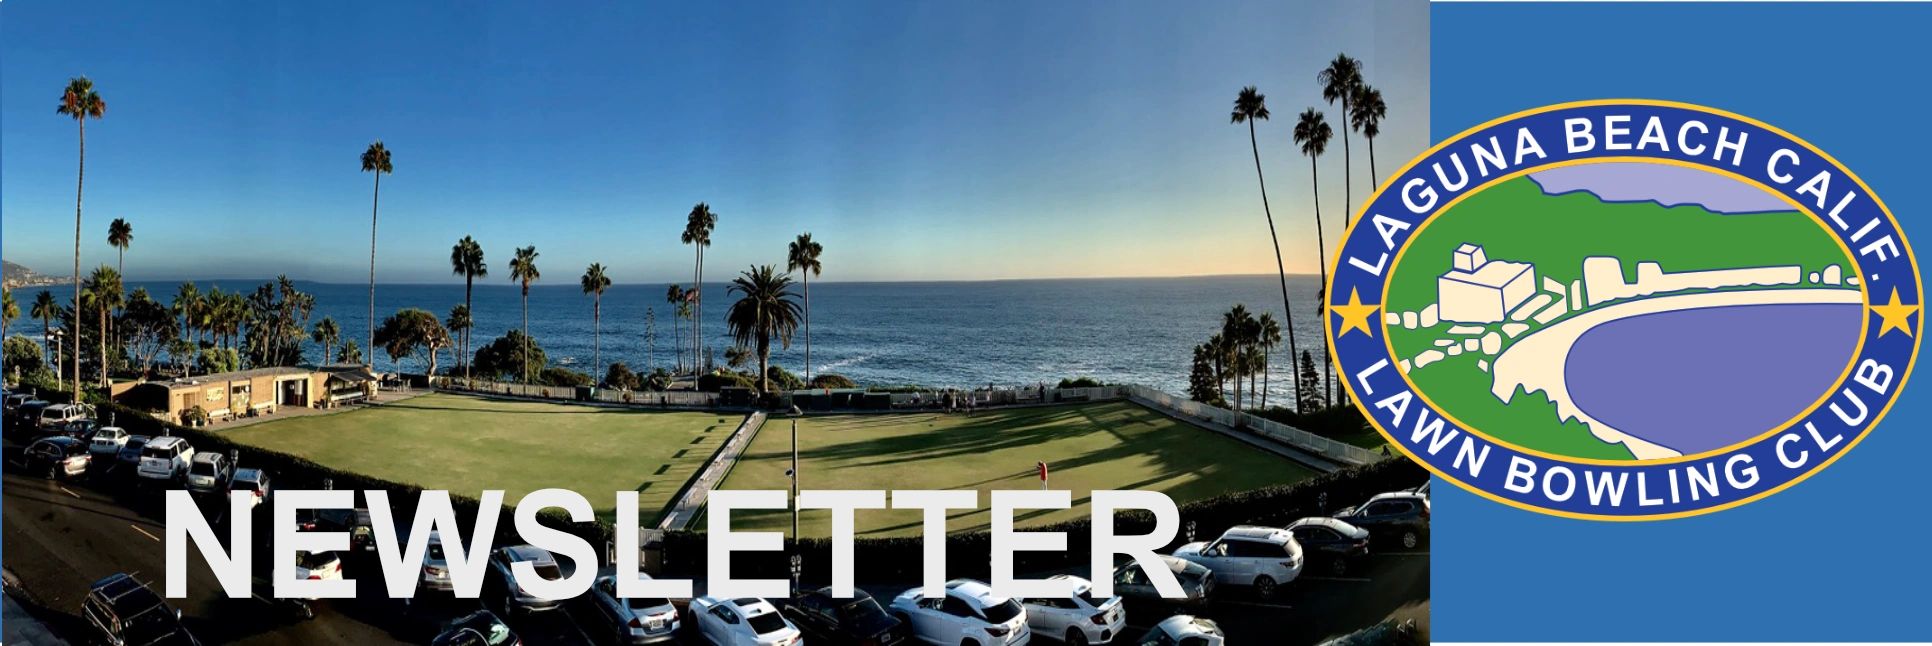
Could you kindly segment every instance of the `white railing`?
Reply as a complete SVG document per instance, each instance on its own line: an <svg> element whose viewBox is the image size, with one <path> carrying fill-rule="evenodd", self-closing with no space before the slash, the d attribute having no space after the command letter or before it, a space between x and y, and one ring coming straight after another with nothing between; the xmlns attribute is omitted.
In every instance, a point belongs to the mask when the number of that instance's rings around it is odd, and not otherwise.
<svg viewBox="0 0 1932 646"><path fill-rule="evenodd" d="M623 391L599 387L594 398L595 402L649 406L707 408L718 406L719 393L684 391ZM465 380L439 377L435 383L436 388L450 391L567 401L578 401L577 387L476 381L473 386Z"/></svg>
<svg viewBox="0 0 1932 646"><path fill-rule="evenodd" d="M1129 397L1142 404L1164 409L1177 414L1237 429L1246 429L1261 435L1311 452L1334 461L1352 465L1369 464L1386 458L1379 452L1331 439L1250 414L1232 411L1173 396L1154 389L1136 385L1124 387Z"/></svg>

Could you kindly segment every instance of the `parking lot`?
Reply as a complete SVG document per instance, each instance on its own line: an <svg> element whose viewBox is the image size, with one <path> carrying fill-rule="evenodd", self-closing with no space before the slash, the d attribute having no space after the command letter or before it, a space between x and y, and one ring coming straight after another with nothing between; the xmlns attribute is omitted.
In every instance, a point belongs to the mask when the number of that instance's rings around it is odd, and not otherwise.
<svg viewBox="0 0 1932 646"><path fill-rule="evenodd" d="M86 628L76 612L92 581L123 571L159 589L164 569L160 496L109 475L54 482L22 473L14 459L20 447L9 442L3 483L5 567L19 585L14 594L57 633L78 641ZM196 551L190 548L189 598L170 602L184 612L186 626L206 643L293 644L332 643L429 643L444 622L484 606L479 601L427 598L410 605L384 597L372 565L350 560L344 568L348 578L365 578L359 599L315 602L315 618L304 621L293 604L269 600L266 578L257 577L257 595L248 599L227 599ZM1345 576L1307 575L1282 588L1273 598L1260 599L1238 588L1225 588L1210 607L1193 612L1219 622L1233 643L1311 643L1369 626L1399 611L1429 600L1427 545L1411 551L1381 550ZM508 619L526 645L599 643L576 607L567 605L564 610ZM1128 635L1137 635L1168 614L1170 609L1129 601ZM863 586L883 602L913 584ZM700 643L687 621L684 643ZM255 570L264 574L269 570L263 553Z"/></svg>

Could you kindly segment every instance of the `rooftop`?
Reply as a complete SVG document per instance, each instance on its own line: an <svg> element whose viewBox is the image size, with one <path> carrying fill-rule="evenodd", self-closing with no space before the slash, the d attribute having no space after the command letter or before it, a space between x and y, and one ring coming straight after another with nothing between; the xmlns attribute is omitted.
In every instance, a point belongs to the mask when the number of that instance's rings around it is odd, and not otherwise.
<svg viewBox="0 0 1932 646"><path fill-rule="evenodd" d="M281 366L283 367L268 367L179 378L165 382L158 382L171 389L196 386L268 376L287 376L311 374L312 370L302 368Z"/></svg>

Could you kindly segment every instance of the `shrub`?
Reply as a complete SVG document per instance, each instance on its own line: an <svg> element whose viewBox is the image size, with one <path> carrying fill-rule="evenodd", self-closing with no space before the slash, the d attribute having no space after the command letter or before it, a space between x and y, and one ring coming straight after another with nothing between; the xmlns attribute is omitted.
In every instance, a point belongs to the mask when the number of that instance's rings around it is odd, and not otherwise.
<svg viewBox="0 0 1932 646"><path fill-rule="evenodd" d="M45 355L44 348L38 343L26 337L20 336L11 336L4 339L4 349L0 353L0 359L9 371L15 371L23 375L42 369Z"/></svg>
<svg viewBox="0 0 1932 646"><path fill-rule="evenodd" d="M524 337L521 330L513 329L476 350L472 371L475 376L486 379L519 382L525 378L524 367ZM528 347L530 369L529 375L540 375L547 364L547 357L539 343L531 338Z"/></svg>
<svg viewBox="0 0 1932 646"><path fill-rule="evenodd" d="M856 388L857 384L847 377L836 374L820 374L814 376L810 384L812 388L823 389L847 389Z"/></svg>
<svg viewBox="0 0 1932 646"><path fill-rule="evenodd" d="M604 378L603 382L606 387L624 390L637 390L642 382L639 376L628 368L624 362L617 362L610 365Z"/></svg>
<svg viewBox="0 0 1932 646"><path fill-rule="evenodd" d="M771 388L774 392L799 390L805 387L802 379L780 366L772 365L767 367L767 376Z"/></svg>
<svg viewBox="0 0 1932 646"><path fill-rule="evenodd" d="M667 390L673 379L672 375L665 369L660 367L656 369L647 377L643 381L643 388L652 391L662 391Z"/></svg>
<svg viewBox="0 0 1932 646"><path fill-rule="evenodd" d="M703 375L698 379L697 384L699 390L705 392L717 392L726 387L755 388L756 384L749 378L739 373L722 370Z"/></svg>
<svg viewBox="0 0 1932 646"><path fill-rule="evenodd" d="M1057 388L1065 389L1070 388L1089 388L1102 387L1106 385L1102 382L1091 377L1084 377L1068 378L1063 379L1058 383Z"/></svg>
<svg viewBox="0 0 1932 646"><path fill-rule="evenodd" d="M588 374L561 367L549 367L542 370L538 378L538 383L549 386L562 387L568 387L589 386L593 384L593 378Z"/></svg>

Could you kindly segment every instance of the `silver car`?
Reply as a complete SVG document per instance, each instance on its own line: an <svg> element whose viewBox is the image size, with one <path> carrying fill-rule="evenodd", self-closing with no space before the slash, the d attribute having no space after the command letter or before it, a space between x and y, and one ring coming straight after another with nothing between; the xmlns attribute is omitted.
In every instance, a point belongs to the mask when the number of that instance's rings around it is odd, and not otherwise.
<svg viewBox="0 0 1932 646"><path fill-rule="evenodd" d="M546 550L528 545L518 545L498 548L493 551L489 560L491 582L495 584L495 589L503 594L503 610L509 614L550 611L560 607L561 600L544 599L530 592L517 582L512 565L519 562L531 563L536 575L546 579L559 579L565 576L553 555Z"/></svg>
<svg viewBox="0 0 1932 646"><path fill-rule="evenodd" d="M600 624L611 636L613 643L634 645L662 643L673 640L681 624L677 609L667 599L646 597L622 598L617 594L615 577L611 574L601 574L594 582L589 593L582 598L589 612L581 621ZM596 627L587 626L586 630L594 634L598 632Z"/></svg>

